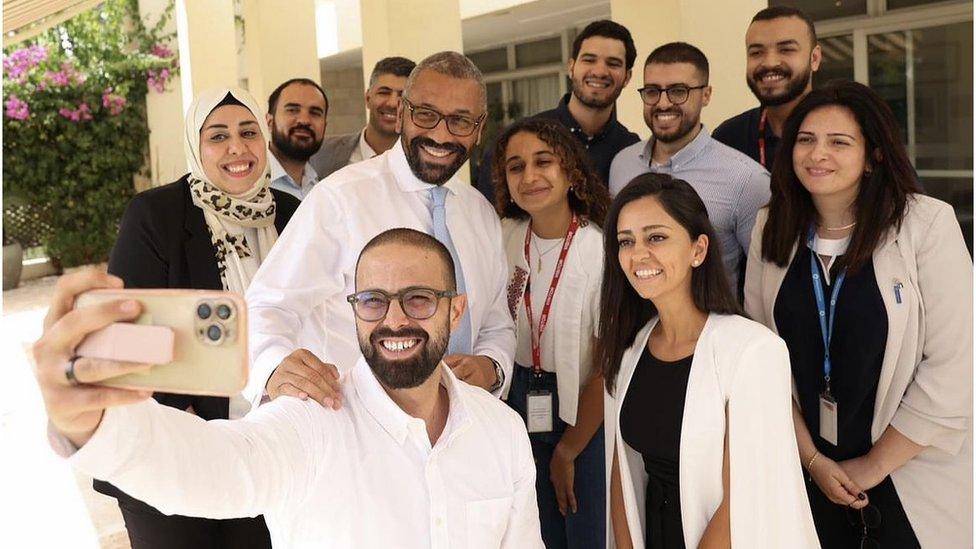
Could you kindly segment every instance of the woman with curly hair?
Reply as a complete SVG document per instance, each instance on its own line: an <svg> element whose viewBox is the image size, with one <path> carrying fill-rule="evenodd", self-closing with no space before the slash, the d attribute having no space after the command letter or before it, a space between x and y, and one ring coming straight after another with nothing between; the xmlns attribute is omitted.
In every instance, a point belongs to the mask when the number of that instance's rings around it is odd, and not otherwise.
<svg viewBox="0 0 976 549"><path fill-rule="evenodd" d="M526 419L537 467L536 485L543 539L548 549L566 547L601 547L605 538L605 465L603 431L603 379L599 368L593 368L592 351L599 312L599 296L602 274L603 235L601 229L610 201L605 186L590 168L585 151L564 127L550 120L526 119L511 126L498 138L493 159L497 211L502 218L503 240L509 262L508 304L517 328L516 362L507 402Z"/></svg>

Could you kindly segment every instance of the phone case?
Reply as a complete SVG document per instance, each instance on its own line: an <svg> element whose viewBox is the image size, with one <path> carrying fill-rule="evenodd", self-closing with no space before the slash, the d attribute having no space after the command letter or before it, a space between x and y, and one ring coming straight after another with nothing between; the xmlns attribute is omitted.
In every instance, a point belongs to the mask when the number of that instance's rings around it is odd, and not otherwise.
<svg viewBox="0 0 976 549"><path fill-rule="evenodd" d="M120 376L104 381L103 385L134 389L150 389L164 392L216 396L230 396L240 393L246 385L248 372L247 313L245 301L236 293L211 290L155 289L132 289L128 290L93 290L78 296L75 306L79 308L106 301L134 298L143 304L143 312L134 324L169 327L173 331L172 361L155 366L146 372ZM232 314L225 319L217 317L216 309L219 304L229 305ZM202 304L210 305L212 313L206 320L199 318L198 307ZM215 324L223 336L219 343L207 338Z"/></svg>

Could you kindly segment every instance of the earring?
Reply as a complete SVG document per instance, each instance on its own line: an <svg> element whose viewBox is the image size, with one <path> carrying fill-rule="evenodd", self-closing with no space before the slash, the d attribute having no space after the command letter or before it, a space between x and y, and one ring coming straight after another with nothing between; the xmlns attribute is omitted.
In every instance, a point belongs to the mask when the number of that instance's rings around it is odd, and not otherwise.
<svg viewBox="0 0 976 549"><path fill-rule="evenodd" d="M693 268L694 267L698 267L700 263L700 261L696 260L695 259L692 263Z"/></svg>

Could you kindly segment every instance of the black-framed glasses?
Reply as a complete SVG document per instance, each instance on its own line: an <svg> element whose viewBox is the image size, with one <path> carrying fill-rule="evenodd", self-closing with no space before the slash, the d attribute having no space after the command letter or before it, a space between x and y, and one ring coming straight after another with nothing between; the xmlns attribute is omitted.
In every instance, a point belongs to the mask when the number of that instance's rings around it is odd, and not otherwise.
<svg viewBox="0 0 976 549"><path fill-rule="evenodd" d="M637 90L640 95L643 102L649 106L655 106L659 101L662 93L666 93L669 101L676 106L684 103L688 100L691 91L706 88L708 84L697 86L676 85L668 88L661 88L653 86L646 86Z"/></svg>
<svg viewBox="0 0 976 549"><path fill-rule="evenodd" d="M878 540L870 536L868 530L880 528L881 522L881 516L880 512L876 506L870 504L859 510L855 510L848 507L846 510L847 519L850 525L857 528L861 528L862 532L861 540L859 545L860 549L880 549L881 545Z"/></svg>
<svg viewBox="0 0 976 549"><path fill-rule="evenodd" d="M348 295L346 299L352 305L355 315L360 319L367 322L375 322L384 319L387 315L391 301L397 299L404 314L413 320L424 320L433 316L437 311L440 298L452 298L459 295L454 291L437 290L425 287L414 286L403 289L395 293L391 293L381 290L367 290Z"/></svg>
<svg viewBox="0 0 976 549"><path fill-rule="evenodd" d="M448 131L453 135L459 137L465 137L469 136L481 125L487 114L486 112L476 119L474 119L461 115L445 115L434 109L426 107L415 106L404 96L399 99L403 102L410 112L412 122L419 127L425 129L434 129L443 119L446 123Z"/></svg>

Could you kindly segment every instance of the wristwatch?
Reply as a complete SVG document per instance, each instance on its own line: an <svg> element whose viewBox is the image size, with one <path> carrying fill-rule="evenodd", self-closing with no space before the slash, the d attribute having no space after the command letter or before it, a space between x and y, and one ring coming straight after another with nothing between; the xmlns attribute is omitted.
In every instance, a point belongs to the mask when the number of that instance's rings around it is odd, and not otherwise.
<svg viewBox="0 0 976 549"><path fill-rule="evenodd" d="M489 392L493 392L497 390L504 385L505 378L505 374L499 362L489 356L485 355L493 364L496 377L496 381L488 390Z"/></svg>

